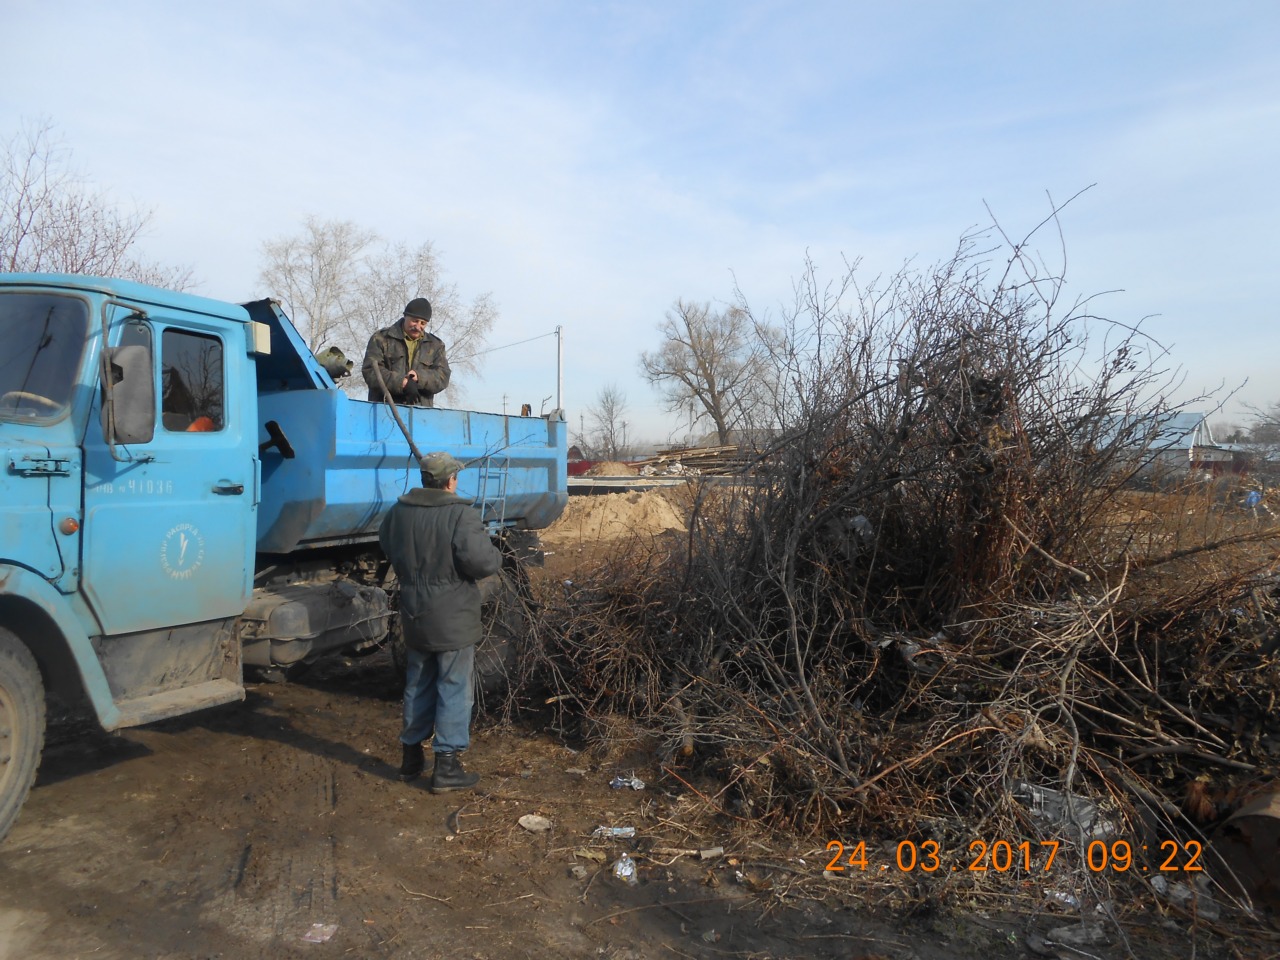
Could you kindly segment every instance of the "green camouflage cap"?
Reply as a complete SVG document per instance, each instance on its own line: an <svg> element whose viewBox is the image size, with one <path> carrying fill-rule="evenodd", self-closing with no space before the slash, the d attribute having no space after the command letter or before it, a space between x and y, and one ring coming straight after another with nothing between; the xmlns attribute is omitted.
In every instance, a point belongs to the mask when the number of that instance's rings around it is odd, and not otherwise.
<svg viewBox="0 0 1280 960"><path fill-rule="evenodd" d="M440 451L427 454L420 459L420 469L424 475L435 481L444 480L464 469L464 464L448 453Z"/></svg>

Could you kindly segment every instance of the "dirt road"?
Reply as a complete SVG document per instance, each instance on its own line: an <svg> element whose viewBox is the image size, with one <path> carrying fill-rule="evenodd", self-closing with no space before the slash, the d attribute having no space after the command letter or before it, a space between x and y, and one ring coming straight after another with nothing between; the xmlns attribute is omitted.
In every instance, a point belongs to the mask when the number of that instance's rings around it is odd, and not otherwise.
<svg viewBox="0 0 1280 960"><path fill-rule="evenodd" d="M480 793L437 797L395 778L398 703L389 662L373 657L349 670L334 669L296 684L252 686L247 702L114 735L56 730L36 787L16 827L0 847L0 959L33 960L61 958L448 957L850 956L850 949L904 956L908 945L863 929L858 920L809 917L802 904L764 915L767 902L739 883L722 858L706 863L665 855L641 859L641 884L629 888L607 869L625 844L592 842L590 832L597 824L637 824L642 834L662 834L656 819L668 805L658 790L611 790L607 783L614 774L545 736L481 729L468 761L485 776ZM516 823L526 813L540 813L553 823L549 833L531 834Z"/></svg>

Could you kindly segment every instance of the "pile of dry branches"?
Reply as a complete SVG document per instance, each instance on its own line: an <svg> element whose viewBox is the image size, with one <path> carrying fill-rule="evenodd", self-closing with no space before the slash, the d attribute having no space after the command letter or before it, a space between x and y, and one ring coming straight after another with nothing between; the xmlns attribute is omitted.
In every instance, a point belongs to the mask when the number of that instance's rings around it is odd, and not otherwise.
<svg viewBox="0 0 1280 960"><path fill-rule="evenodd" d="M833 289L805 276L777 368L776 440L737 486L706 486L693 496L688 535L621 549L594 572L545 596L528 665L586 720L625 714L653 734L667 770L726 816L812 835L936 841L954 851L976 840L1061 840L1086 880L1083 858L1090 838L1177 839L1206 829L1275 769L1280 723L1272 719L1278 669L1272 534L1207 487L1141 495L1129 489L1165 411L1162 377L1133 329L1103 343L1080 308L1057 317L1058 281L1039 277L1016 246L1005 275L991 278L971 244L929 275L903 273L881 290L857 290L852 272ZM1076 798L1066 817L1045 811L1050 797Z"/></svg>

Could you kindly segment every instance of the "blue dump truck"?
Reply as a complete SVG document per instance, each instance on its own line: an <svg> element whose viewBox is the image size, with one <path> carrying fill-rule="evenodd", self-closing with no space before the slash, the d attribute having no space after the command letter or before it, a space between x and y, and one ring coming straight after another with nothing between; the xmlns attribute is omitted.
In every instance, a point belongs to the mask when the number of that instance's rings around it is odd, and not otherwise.
<svg viewBox="0 0 1280 960"><path fill-rule="evenodd" d="M395 636L395 578L377 544L377 525L398 496L421 482L412 451L447 450L468 465L458 482L509 559L503 574L484 584L488 611L510 597L522 561L537 556L537 531L554 522L566 505L567 432L563 415L507 416L458 410L393 408L345 396L273 300L236 305L125 281L68 275L0 274L0 838L11 827L33 783L44 739L47 692L66 703L86 702L105 730L117 730L244 698L244 669L289 672L328 654L372 652ZM477 657L487 673L500 668L504 651L498 642Z"/></svg>

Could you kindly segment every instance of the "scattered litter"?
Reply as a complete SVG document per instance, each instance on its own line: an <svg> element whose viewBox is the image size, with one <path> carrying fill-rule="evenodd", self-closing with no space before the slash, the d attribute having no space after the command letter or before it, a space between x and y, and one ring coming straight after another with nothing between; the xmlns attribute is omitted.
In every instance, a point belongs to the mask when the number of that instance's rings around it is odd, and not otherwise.
<svg viewBox="0 0 1280 960"><path fill-rule="evenodd" d="M629 788L638 791L645 789L645 783L641 780L633 776L625 778L620 775L614 777L610 782L610 788L617 789Z"/></svg>
<svg viewBox="0 0 1280 960"><path fill-rule="evenodd" d="M1052 904L1070 909L1079 909L1080 904L1079 900L1075 895L1068 891L1058 890L1046 890L1044 894L1046 901Z"/></svg>
<svg viewBox="0 0 1280 960"><path fill-rule="evenodd" d="M1119 832L1115 822L1103 818L1097 804L1088 799L1051 788L1015 781L1012 785L1012 796L1023 803L1033 815L1046 822L1056 825L1076 826L1083 832L1086 839L1103 839Z"/></svg>
<svg viewBox="0 0 1280 960"><path fill-rule="evenodd" d="M1053 928L1045 935L1050 944L1062 944L1071 947L1076 947L1094 945L1104 942L1106 937L1103 927L1096 923L1080 923L1082 924Z"/></svg>
<svg viewBox="0 0 1280 960"><path fill-rule="evenodd" d="M329 941L334 935L338 928L338 924L313 923L311 927L301 938L303 941L317 943L324 943Z"/></svg>
<svg viewBox="0 0 1280 960"><path fill-rule="evenodd" d="M570 872L573 877L578 880L585 880L589 874L588 869L580 864L575 864L570 867Z"/></svg>
<svg viewBox="0 0 1280 960"><path fill-rule="evenodd" d="M573 852L573 856L602 863L607 859L605 854L602 850L585 847L578 847Z"/></svg>
<svg viewBox="0 0 1280 960"><path fill-rule="evenodd" d="M638 884L637 871L635 861L630 858L629 854L624 852L613 864L612 871L614 876L632 886Z"/></svg>
<svg viewBox="0 0 1280 960"><path fill-rule="evenodd" d="M1206 890L1198 890L1187 883L1180 881L1171 882L1165 877L1158 875L1151 878L1150 882L1153 889L1161 899L1179 908L1211 922L1220 918L1220 907L1211 897Z"/></svg>
<svg viewBox="0 0 1280 960"><path fill-rule="evenodd" d="M592 832L592 837L597 839L620 838L633 838L635 835L635 827L615 827L599 826Z"/></svg>
<svg viewBox="0 0 1280 960"><path fill-rule="evenodd" d="M698 854L701 859L705 860L724 855L724 850L722 846L713 847L704 849L698 851Z"/></svg>
<svg viewBox="0 0 1280 960"><path fill-rule="evenodd" d="M567 768L564 772L569 775L584 776L589 772L584 768Z"/></svg>
<svg viewBox="0 0 1280 960"><path fill-rule="evenodd" d="M540 815L534 814L527 814L519 817L518 824L523 828L534 833L540 833L545 832L551 829L552 824L550 820Z"/></svg>
<svg viewBox="0 0 1280 960"><path fill-rule="evenodd" d="M715 943L720 941L721 936L715 929L711 929L702 934L701 939L707 943Z"/></svg>

